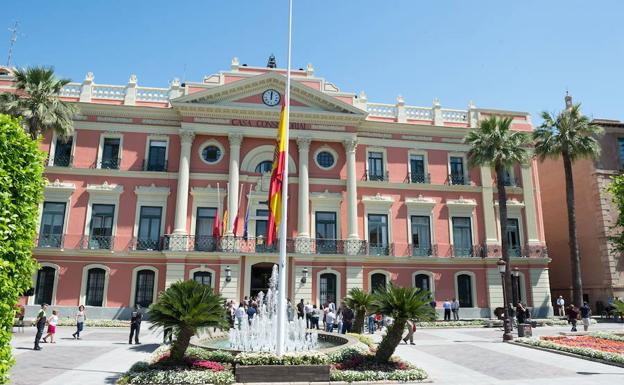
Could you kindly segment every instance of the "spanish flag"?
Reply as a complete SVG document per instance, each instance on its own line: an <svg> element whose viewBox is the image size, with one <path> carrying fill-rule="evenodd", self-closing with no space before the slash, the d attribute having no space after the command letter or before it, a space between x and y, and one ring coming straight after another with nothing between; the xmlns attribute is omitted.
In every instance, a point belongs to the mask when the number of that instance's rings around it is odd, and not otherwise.
<svg viewBox="0 0 624 385"><path fill-rule="evenodd" d="M274 154L269 190L268 204L269 208L269 215L267 241L267 246L272 245L277 236L277 230L281 222L282 204L282 191L284 176L284 168L287 156L285 152L286 144L286 134L288 127L286 127L285 118L288 113L285 102L282 98L282 105L278 128L278 134Z"/></svg>

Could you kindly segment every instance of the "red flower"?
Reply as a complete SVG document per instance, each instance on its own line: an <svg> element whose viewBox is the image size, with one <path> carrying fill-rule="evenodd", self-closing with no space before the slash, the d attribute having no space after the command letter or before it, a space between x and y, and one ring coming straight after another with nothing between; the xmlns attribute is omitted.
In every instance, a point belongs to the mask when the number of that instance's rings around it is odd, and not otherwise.
<svg viewBox="0 0 624 385"><path fill-rule="evenodd" d="M196 367L213 371L222 371L225 369L223 365L217 362L205 360L196 360L192 361L192 366Z"/></svg>
<svg viewBox="0 0 624 385"><path fill-rule="evenodd" d="M624 342L611 340L589 336L554 336L552 337L541 337L542 340L549 341L556 344L564 346L584 348L592 349L610 353L624 354Z"/></svg>

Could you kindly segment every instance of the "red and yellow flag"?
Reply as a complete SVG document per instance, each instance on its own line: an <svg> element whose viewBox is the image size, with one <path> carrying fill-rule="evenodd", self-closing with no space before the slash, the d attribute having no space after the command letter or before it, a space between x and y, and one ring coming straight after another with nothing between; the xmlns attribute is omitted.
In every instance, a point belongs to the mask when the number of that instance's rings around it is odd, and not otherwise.
<svg viewBox="0 0 624 385"><path fill-rule="evenodd" d="M286 144L286 134L288 127L286 127L285 119L287 112L285 102L282 98L282 107L279 120L277 141L275 147L269 190L268 204L269 208L269 215L267 241L268 246L272 245L277 237L277 230L281 222L282 198L282 191L284 176L284 168L287 157L285 152Z"/></svg>

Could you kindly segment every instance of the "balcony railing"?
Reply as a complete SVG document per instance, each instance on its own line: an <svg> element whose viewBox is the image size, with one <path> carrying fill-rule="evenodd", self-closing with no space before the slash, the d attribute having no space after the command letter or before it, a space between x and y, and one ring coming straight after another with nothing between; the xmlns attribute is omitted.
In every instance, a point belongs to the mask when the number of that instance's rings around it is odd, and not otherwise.
<svg viewBox="0 0 624 385"><path fill-rule="evenodd" d="M408 175L407 179L408 183L416 183L429 184L430 182L430 174L426 173L408 173Z"/></svg>
<svg viewBox="0 0 624 385"><path fill-rule="evenodd" d="M168 169L168 160L163 163L150 163L148 159L144 159L142 165L142 170L145 171L160 171L160 172L169 170Z"/></svg>
<svg viewBox="0 0 624 385"><path fill-rule="evenodd" d="M389 181L389 172L387 171L384 173L376 173L372 172L368 169L365 173L365 177L364 175L366 181Z"/></svg>
<svg viewBox="0 0 624 385"><path fill-rule="evenodd" d="M130 249L133 250L154 251L158 251L162 250L163 238L160 237L156 239L144 238L132 238L130 245Z"/></svg>
<svg viewBox="0 0 624 385"><path fill-rule="evenodd" d="M450 255L453 257L477 257L482 258L486 256L484 252L484 248L480 246L457 247L451 244L450 249Z"/></svg>
<svg viewBox="0 0 624 385"><path fill-rule="evenodd" d="M418 245L412 245L414 244L410 245L409 246L411 253L410 255L416 257L422 257L437 256L438 254L437 245L422 246Z"/></svg>
<svg viewBox="0 0 624 385"><path fill-rule="evenodd" d="M469 178L467 175L449 174L447 180L447 184L452 185L470 185L471 183Z"/></svg>
<svg viewBox="0 0 624 385"><path fill-rule="evenodd" d="M114 247L114 241L115 237L113 236L89 235L91 236L83 236L80 242L80 249L101 250L112 250Z"/></svg>
<svg viewBox="0 0 624 385"><path fill-rule="evenodd" d="M56 167L71 167L71 166L73 162L73 156L69 155L57 154L55 154L53 161L53 166Z"/></svg>
<svg viewBox="0 0 624 385"><path fill-rule="evenodd" d="M394 255L394 244L390 243L390 244L368 243L368 250L367 255L372 256L387 256Z"/></svg>
<svg viewBox="0 0 624 385"><path fill-rule="evenodd" d="M102 159L96 166L97 168L104 169L119 169L120 167L121 159L119 158L115 158L113 159Z"/></svg>
<svg viewBox="0 0 624 385"><path fill-rule="evenodd" d="M45 235L40 235L36 242L36 247L43 248L63 248L63 240L64 238L62 234L47 234Z"/></svg>

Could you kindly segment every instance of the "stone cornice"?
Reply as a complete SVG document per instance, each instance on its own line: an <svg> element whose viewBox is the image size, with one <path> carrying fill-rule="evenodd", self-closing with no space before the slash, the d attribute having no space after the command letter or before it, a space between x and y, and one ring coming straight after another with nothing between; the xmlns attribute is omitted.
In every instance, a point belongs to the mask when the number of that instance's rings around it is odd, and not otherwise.
<svg viewBox="0 0 624 385"><path fill-rule="evenodd" d="M332 193L327 190L323 191L325 192L311 192L310 195L310 200L313 201L331 201L340 202L342 199L342 193Z"/></svg>
<svg viewBox="0 0 624 385"><path fill-rule="evenodd" d="M153 196L166 196L170 195L170 187L159 187L152 183L150 186L136 186L134 191L136 195Z"/></svg>
<svg viewBox="0 0 624 385"><path fill-rule="evenodd" d="M120 195L124 190L122 185L114 184L110 184L106 181L102 184L87 184L87 191L91 194L114 195Z"/></svg>

